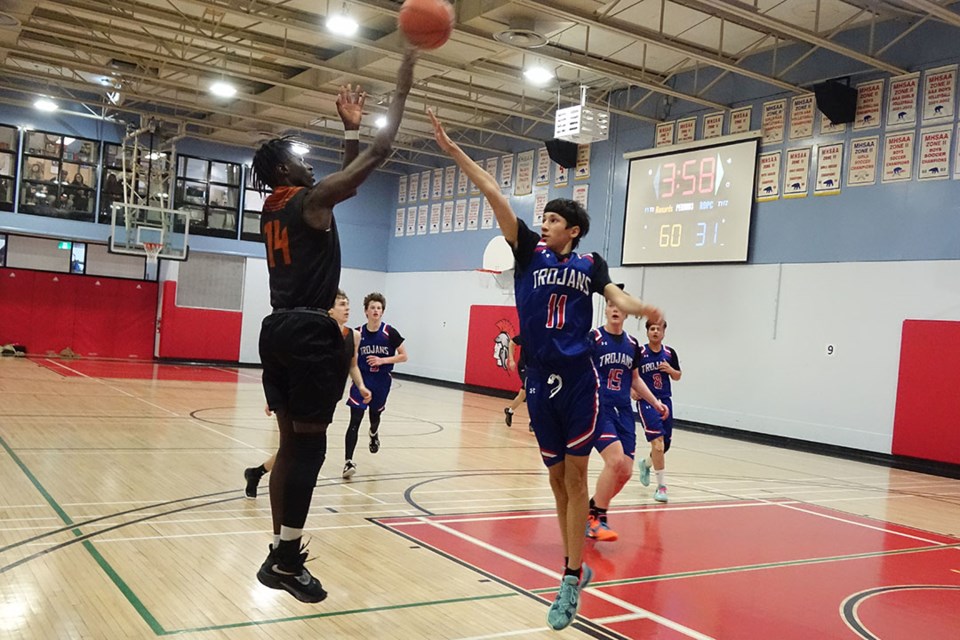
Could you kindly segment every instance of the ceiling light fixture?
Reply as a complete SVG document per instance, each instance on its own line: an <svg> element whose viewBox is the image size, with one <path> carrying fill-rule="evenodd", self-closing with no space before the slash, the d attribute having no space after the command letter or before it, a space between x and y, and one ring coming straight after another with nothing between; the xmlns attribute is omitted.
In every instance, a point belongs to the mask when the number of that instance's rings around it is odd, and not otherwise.
<svg viewBox="0 0 960 640"><path fill-rule="evenodd" d="M47 97L42 97L37 99L34 103L34 107L39 110L45 112L53 112L58 109L58 105Z"/></svg>
<svg viewBox="0 0 960 640"><path fill-rule="evenodd" d="M210 92L216 96L224 98L229 98L234 96L237 92L236 88L231 84L221 80L213 83L210 87Z"/></svg>
<svg viewBox="0 0 960 640"><path fill-rule="evenodd" d="M359 27L358 22L345 13L336 13L328 16L325 23L327 30L336 35L348 37L355 35Z"/></svg>
<svg viewBox="0 0 960 640"><path fill-rule="evenodd" d="M554 79L554 73L542 66L536 65L538 66L531 66L524 70L523 75L530 83L537 85L545 85Z"/></svg>
<svg viewBox="0 0 960 640"><path fill-rule="evenodd" d="M290 146L290 150L295 154L302 156L309 152L309 147L301 142L293 142Z"/></svg>
<svg viewBox="0 0 960 640"><path fill-rule="evenodd" d="M387 125L388 121L387 117L384 115L379 115L375 120L375 127L382 128Z"/></svg>

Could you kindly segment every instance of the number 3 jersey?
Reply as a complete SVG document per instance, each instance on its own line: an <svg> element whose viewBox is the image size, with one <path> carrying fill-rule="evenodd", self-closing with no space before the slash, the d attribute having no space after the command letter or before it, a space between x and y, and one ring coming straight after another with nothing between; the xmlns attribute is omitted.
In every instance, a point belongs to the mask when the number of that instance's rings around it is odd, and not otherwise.
<svg viewBox="0 0 960 640"><path fill-rule="evenodd" d="M651 349L649 343L641 346L640 367L640 375L644 382L658 399L669 398L671 394L671 379L668 373L658 370L660 363L665 362L678 371L681 370L678 356L674 349L661 343L661 349L658 353Z"/></svg>
<svg viewBox="0 0 960 640"><path fill-rule="evenodd" d="M272 308L277 309L304 307L328 310L334 306L341 270L341 254L336 222L332 217L329 230L321 231L310 227L303 218L304 199L309 189L302 187L282 186L276 188L264 202L261 217L261 230L266 248Z"/></svg>
<svg viewBox="0 0 960 640"><path fill-rule="evenodd" d="M546 247L540 236L529 229L523 221L518 220L517 247L513 250L516 260L515 283L515 298L521 326L520 333L523 337L526 363L528 367L543 371L553 371L573 365L589 363L593 347L590 335L593 321L592 293L601 293L610 280L607 263L596 253L581 255L574 252L562 257Z"/></svg>
<svg viewBox="0 0 960 640"><path fill-rule="evenodd" d="M625 332L618 334L610 334L603 326L593 330L591 334L594 346L593 359L600 381L600 399L602 405L613 407L631 407L630 393L634 370L640 367L640 346L637 340Z"/></svg>

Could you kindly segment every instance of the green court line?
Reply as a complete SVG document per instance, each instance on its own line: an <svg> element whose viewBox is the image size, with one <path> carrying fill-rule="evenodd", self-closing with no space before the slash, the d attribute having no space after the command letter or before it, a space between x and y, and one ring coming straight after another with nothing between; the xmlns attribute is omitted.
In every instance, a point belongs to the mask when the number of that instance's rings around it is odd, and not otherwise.
<svg viewBox="0 0 960 640"><path fill-rule="evenodd" d="M89 540L84 540L81 544L88 552L142 618L156 635L163 635L167 633L157 620ZM25 464L10 447L2 436L0 436L0 444L7 453L49 505L66 525L75 524L69 516L50 494ZM75 528L71 530L76 537L84 535L79 528Z"/></svg>
<svg viewBox="0 0 960 640"><path fill-rule="evenodd" d="M167 631L164 635L172 635L250 627L286 622L324 618L355 614L371 613L421 607L487 600L519 596L515 591L506 593L428 601L346 610L325 612L300 616L295 616L257 621L249 621Z"/></svg>
<svg viewBox="0 0 960 640"><path fill-rule="evenodd" d="M955 548L960 548L960 543L953 544L904 549L900 550L871 552L827 557L765 563L676 573L591 583L591 587L605 587L627 585L668 580L724 574L821 563L917 553ZM530 589L531 593L541 594L556 591L555 587L548 588Z"/></svg>

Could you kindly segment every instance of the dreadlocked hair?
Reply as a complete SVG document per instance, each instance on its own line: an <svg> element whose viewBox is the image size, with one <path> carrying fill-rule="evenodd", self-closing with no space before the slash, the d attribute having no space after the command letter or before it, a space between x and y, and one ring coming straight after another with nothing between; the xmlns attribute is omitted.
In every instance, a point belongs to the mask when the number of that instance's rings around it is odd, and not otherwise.
<svg viewBox="0 0 960 640"><path fill-rule="evenodd" d="M279 182L278 167L293 158L293 153L290 148L294 136L288 135L274 138L262 143L254 155L252 163L253 173L253 188L263 194L269 189L275 188Z"/></svg>

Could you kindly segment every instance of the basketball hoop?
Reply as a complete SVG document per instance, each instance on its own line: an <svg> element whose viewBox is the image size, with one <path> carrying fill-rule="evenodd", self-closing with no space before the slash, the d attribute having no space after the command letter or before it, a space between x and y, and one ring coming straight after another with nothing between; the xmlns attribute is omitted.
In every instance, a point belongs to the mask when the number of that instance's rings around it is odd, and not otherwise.
<svg viewBox="0 0 960 640"><path fill-rule="evenodd" d="M147 264L156 265L158 262L159 254L163 247L163 245L159 243L149 242L144 242L143 246L146 256L146 260Z"/></svg>
<svg viewBox="0 0 960 640"><path fill-rule="evenodd" d="M490 269L476 269L475 271L478 275L480 286L487 289L495 287L502 290L506 293L511 292L513 287L513 268L505 271Z"/></svg>

